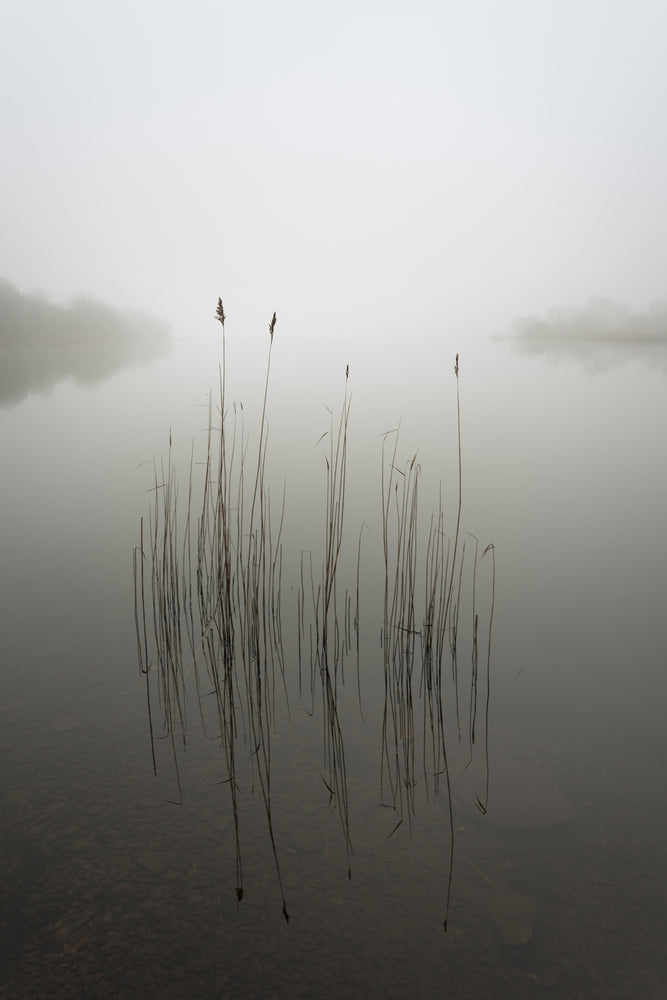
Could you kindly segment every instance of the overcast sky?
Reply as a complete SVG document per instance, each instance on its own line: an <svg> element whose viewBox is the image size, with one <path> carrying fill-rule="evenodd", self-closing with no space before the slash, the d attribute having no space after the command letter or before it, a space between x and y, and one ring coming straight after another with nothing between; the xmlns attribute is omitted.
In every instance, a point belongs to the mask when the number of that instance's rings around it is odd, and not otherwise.
<svg viewBox="0 0 667 1000"><path fill-rule="evenodd" d="M274 308L299 336L334 335L370 349L411 333L424 343L454 329L458 339L507 331L517 316L582 306L593 296L609 297L640 311L666 296L667 252L667 4L662 0L424 0L370 2L151 0L7 0L0 9L1 155L0 162L0 275L24 291L39 289L56 302L84 293L115 305L145 309L171 323L178 337L209 329L218 293L229 314L268 322Z"/></svg>

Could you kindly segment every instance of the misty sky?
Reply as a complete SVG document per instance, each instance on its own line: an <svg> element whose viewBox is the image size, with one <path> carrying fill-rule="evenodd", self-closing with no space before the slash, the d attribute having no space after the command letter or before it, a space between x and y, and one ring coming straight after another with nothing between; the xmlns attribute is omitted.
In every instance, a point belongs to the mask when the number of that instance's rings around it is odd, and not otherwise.
<svg viewBox="0 0 667 1000"><path fill-rule="evenodd" d="M485 336L510 330L517 317L584 305L592 296L608 297L640 312L666 296L667 252L667 60L667 4L662 0L485 0L423 2L264 2L25 0L1 5L0 52L2 155L0 162L0 276L26 292L37 288L58 302L84 293L117 306L140 308L166 319L181 338L210 330L218 293L232 319L265 327L274 309L295 338L333 338L371 354L380 345L398 345L408 335L422 350L441 337Z"/></svg>

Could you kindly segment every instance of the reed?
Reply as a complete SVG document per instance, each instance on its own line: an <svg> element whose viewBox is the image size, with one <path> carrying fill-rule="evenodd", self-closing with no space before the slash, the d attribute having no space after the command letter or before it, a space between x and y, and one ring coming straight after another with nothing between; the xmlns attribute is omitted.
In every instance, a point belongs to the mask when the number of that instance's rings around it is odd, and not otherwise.
<svg viewBox="0 0 667 1000"><path fill-rule="evenodd" d="M299 691L302 695L302 659L307 637L309 641L311 714L315 713L315 694L318 687L322 716L323 757L326 774L322 781L338 814L347 856L347 875L351 879L351 858L352 850L344 741L338 706L338 682L344 683L344 662L351 649L351 599L347 589L343 601L343 613L339 616L337 584L340 555L344 537L345 505L349 416L351 401L349 393L349 366L346 366L343 403L336 423L333 411L329 409L330 427L317 441L316 446L328 438L328 452L324 453L325 475L323 549L322 569L319 578L314 570L312 552L303 550L300 555L299 585L297 593L297 635ZM358 624L359 598L357 594L355 628Z"/></svg>
<svg viewBox="0 0 667 1000"><path fill-rule="evenodd" d="M268 403L276 313L271 320L257 442L251 458L243 407L229 404L227 381L226 314L219 298L215 318L222 330L217 395L209 394L205 455L199 465L191 448L183 524L179 518L179 493L171 430L166 463L154 464L147 532L141 517L139 543L133 555L134 611L139 667L145 682L153 770L157 773L156 739L168 741L180 804L183 798L179 759L187 744L189 689L192 684L203 734L220 747L234 830L236 897L244 897L240 775L249 767L260 793L284 917L289 921L273 814L272 775L272 735L281 698L290 719L289 680L283 642L283 536L286 508L286 484L274 517L266 469L269 440ZM447 533L442 485L436 510L424 518L421 493L422 469L416 453L401 465L398 460L400 425L381 436L381 540L384 577L381 635L384 703L380 741L380 796L396 813L390 836L413 821L420 786L428 799L438 795L442 778L447 801L449 854L444 923L447 928L455 847L449 743L464 745L472 762L479 725L478 562L492 553L491 603L484 682L485 787L476 804L483 813L488 807L491 634L495 596L495 549L488 545L479 557L479 540L467 550L462 537L462 472L459 359L455 361L456 392L458 499L453 534ZM321 568L308 549L299 554L296 587L296 663L299 700L309 694L311 716L321 704L324 771L321 779L337 812L351 876L352 844L346 758L338 688L345 684L345 662L356 653L357 700L361 718L360 591L363 522L356 547L356 580L351 589L338 583L344 544L350 397L348 365L340 412L330 414L325 466ZM470 622L470 672L466 705L460 651L464 622ZM159 736L156 721L158 710L163 724ZM462 610L472 601L471 618ZM472 570L472 592L465 581Z"/></svg>
<svg viewBox="0 0 667 1000"><path fill-rule="evenodd" d="M415 666L420 662L419 695L422 701L421 728L422 752L421 769L426 797L438 795L442 778L447 803L449 852L443 927L447 929L454 859L454 826L450 740L458 747L465 739L470 763L473 757L476 734L478 687L478 640L479 614L477 608L478 562L492 547L485 549L480 558L477 538L471 560L462 537L462 464L459 365L458 354L455 359L457 439L457 505L452 537L447 535L441 485L437 509L426 519L421 515L419 491L421 468L415 455L400 468L397 463L399 427L383 436L381 474L382 536L384 563L384 613L381 637L383 653L385 692L381 742L381 796L386 782L391 805L399 816L390 836L407 820L410 826L415 809L415 791L418 785L416 761L417 723L414 712ZM465 579L472 568L472 580L471 648L468 705L463 706L459 656ZM488 724L491 634L496 577L494 565L487 659L485 721L483 746L486 780L484 796L476 803L484 813L488 800ZM424 583L423 612L416 607L418 579ZM420 525L429 523L425 540L420 538ZM451 668L444 669L447 657Z"/></svg>
<svg viewBox="0 0 667 1000"><path fill-rule="evenodd" d="M270 337L259 438L251 491L247 491L246 456L242 415L228 407L227 393L225 312L220 298L215 317L222 327L222 349L217 408L210 394L205 460L197 521L193 526L195 503L194 460L191 454L185 524L179 549L178 494L171 433L167 465L154 466L153 502L150 511L148 553L145 544L142 518L140 545L134 556L135 620L141 669L146 678L151 746L155 763L151 674L155 677L165 734L170 738L179 802L183 801L178 752L186 743L186 673L193 673L202 726L206 734L204 701L213 698L217 730L212 737L223 751L235 830L237 899L244 895L237 771L239 747L250 745L252 763L260 787L282 901L283 915L288 919L272 817L270 744L272 723L275 719L276 669L283 674L281 599L283 505L275 533L265 475L268 435L267 406L272 344L277 320L274 312L269 328ZM152 631L148 626L146 612L145 562L151 565ZM184 653L188 649L191 663L186 669Z"/></svg>
<svg viewBox="0 0 667 1000"><path fill-rule="evenodd" d="M349 414L351 400L348 395L349 366L345 368L345 392L336 435L334 436L333 413L331 419L329 458L325 456L326 470L325 536L322 587L322 620L321 643L318 650L319 673L322 689L322 701L324 716L324 730L326 734L325 757L328 768L329 781L326 785L337 807L345 842L347 858L348 878L351 878L351 861L352 845L350 836L348 795L344 743L338 710L336 686L338 667L342 663L338 641L338 617L336 607L336 585L339 560L343 537L347 459L347 437ZM336 643L332 657L334 668L333 681L331 676L329 641L332 624Z"/></svg>

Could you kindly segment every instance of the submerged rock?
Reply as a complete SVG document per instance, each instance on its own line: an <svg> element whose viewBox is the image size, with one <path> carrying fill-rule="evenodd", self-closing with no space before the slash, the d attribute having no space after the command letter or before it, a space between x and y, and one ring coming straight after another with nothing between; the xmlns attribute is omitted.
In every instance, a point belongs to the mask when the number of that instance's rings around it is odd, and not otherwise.
<svg viewBox="0 0 667 1000"><path fill-rule="evenodd" d="M512 946L526 945L532 936L536 909L534 898L523 894L497 893L489 896L488 904L489 914L497 927L505 944Z"/></svg>
<svg viewBox="0 0 667 1000"><path fill-rule="evenodd" d="M547 827L571 818L576 814L573 804L555 783L546 769L503 757L492 758L489 767L489 793L487 815L489 820L500 825L530 828ZM474 805L477 797L482 798L484 785L480 767L468 768L460 777L459 790L467 805Z"/></svg>
<svg viewBox="0 0 667 1000"><path fill-rule="evenodd" d="M147 850L138 854L136 860L140 865L154 875L159 875L165 870L166 864L166 859L159 853L151 850Z"/></svg>

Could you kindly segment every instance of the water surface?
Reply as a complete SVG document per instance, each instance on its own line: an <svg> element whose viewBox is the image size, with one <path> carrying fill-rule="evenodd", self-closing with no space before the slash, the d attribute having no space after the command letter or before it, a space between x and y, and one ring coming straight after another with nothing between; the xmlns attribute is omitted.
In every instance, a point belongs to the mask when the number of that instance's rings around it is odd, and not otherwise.
<svg viewBox="0 0 667 1000"><path fill-rule="evenodd" d="M2 984L6 996L657 996L666 989L663 621L667 588L664 512L667 507L665 371L639 358L593 373L575 359L525 358L505 344L474 344L462 357L463 530L495 545L497 568L490 671L490 808L485 816L474 805L485 755L477 748L474 767L460 778L467 748L453 747L455 858L447 934L442 931L449 858L449 816L444 792L428 795L417 741L415 812L401 819L380 791L384 657L379 643L382 623L381 436L401 421L401 468L417 452L422 467L419 531L426 532L441 480L451 534L457 506L454 358L425 367L417 359L386 359L379 365L342 358L338 369L295 370L276 342L269 398L267 475L277 507L286 482L283 612L289 712L279 689L271 741L272 821L290 922L284 920L266 818L249 745L239 758L239 811L245 888L239 903L236 886L234 826L220 745L200 734L198 707L192 690L187 705L187 752L181 755L182 806L165 801L177 798L169 741L156 741L157 777L153 773L143 677L138 670L131 555L172 430L174 462L185 483L195 439L195 475L204 448L208 387L215 382L219 344L178 343L171 357L88 388L68 383L0 412L0 634L2 643ZM325 721L318 687L312 699L306 684L299 697L295 610L301 550L321 561L325 478L323 445L315 446L343 401L345 364L351 360L348 475L340 591L355 590L356 544L364 520L360 601L360 712L354 647L338 680L338 711L344 740L352 852L349 863L337 805L329 803ZM230 398L244 403L245 432L252 444L259 428L265 346L252 363L230 352ZM480 564L479 605L486 626L490 607L488 563ZM525 802L544 794L542 819ZM418 733L422 701L413 682Z"/></svg>

